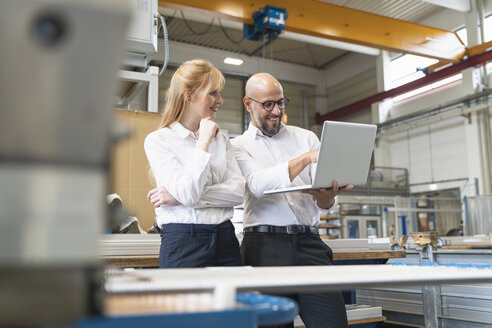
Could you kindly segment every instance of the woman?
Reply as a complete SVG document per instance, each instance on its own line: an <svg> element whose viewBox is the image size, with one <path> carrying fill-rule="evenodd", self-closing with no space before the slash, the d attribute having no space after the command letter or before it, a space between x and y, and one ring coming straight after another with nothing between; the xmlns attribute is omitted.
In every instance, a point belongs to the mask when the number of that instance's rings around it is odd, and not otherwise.
<svg viewBox="0 0 492 328"><path fill-rule="evenodd" d="M166 97L166 102L160 128L147 136L143 145L158 187L151 190L147 197L156 208L157 224L161 229L161 244L159 262L160 268L175 268L217 266L233 266L240 265L239 243L235 236L234 228L230 220L233 214L233 206L242 204L245 182L233 154L233 150L228 137L219 131L219 127L214 121L219 105L223 103L220 93L225 81L219 70L206 60L191 60L183 63L173 75Z"/></svg>

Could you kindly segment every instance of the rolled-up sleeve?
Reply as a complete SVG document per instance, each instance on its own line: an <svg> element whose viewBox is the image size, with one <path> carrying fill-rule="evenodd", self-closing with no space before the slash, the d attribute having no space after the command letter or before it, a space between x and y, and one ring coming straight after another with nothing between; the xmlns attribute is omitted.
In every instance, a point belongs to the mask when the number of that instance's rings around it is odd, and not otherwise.
<svg viewBox="0 0 492 328"><path fill-rule="evenodd" d="M145 140L144 144L144 148L158 187L162 186L177 200L182 204L186 206L194 206L198 201L206 183L207 173L210 169L210 165L211 155L197 148L192 149L189 155L189 160L185 163L181 163L178 159L173 150L168 147L164 141L159 139L152 135L148 135Z"/></svg>
<svg viewBox="0 0 492 328"><path fill-rule="evenodd" d="M277 165L271 167L265 168L260 167L247 151L244 150L240 145L233 143L235 156L240 169L246 180L246 184L253 195L257 198L265 197L264 196L263 192L267 190L283 188L291 186L291 183L289 175L288 162L283 162Z"/></svg>

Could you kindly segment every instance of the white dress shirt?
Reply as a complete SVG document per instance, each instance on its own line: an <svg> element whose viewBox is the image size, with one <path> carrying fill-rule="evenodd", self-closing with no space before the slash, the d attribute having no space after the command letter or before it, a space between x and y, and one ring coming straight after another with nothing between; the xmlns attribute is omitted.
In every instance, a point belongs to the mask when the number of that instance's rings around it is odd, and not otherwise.
<svg viewBox="0 0 492 328"><path fill-rule="evenodd" d="M320 142L316 135L311 131L293 126L282 125L278 133L272 137L265 136L259 129L250 124L248 130L241 135L232 140L237 161L246 180L245 207L243 222L244 227L268 224L267 225L285 226L294 224L315 226L319 225L319 209L313 196L299 192L283 193L265 196L263 192L267 190L296 186L311 185L314 176L316 164L309 164L291 183L289 175L288 161L298 157L305 153L319 148Z"/></svg>
<svg viewBox="0 0 492 328"><path fill-rule="evenodd" d="M208 153L195 147L198 136L176 121L168 127L159 129L151 133L146 137L144 145L145 151L156 181L157 186L162 186L177 200L183 205L169 206L163 205L156 209L157 221L158 226L169 223L219 224L231 218L233 214L233 206L241 204L243 201L245 182L235 159L233 148L227 136L221 132L211 141Z"/></svg>

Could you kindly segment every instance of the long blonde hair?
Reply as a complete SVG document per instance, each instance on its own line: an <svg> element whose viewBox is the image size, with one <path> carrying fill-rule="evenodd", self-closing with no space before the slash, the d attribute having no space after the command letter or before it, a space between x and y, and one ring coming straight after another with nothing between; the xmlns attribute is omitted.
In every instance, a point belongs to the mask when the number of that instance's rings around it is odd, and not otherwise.
<svg viewBox="0 0 492 328"><path fill-rule="evenodd" d="M210 90L221 90L225 83L225 79L221 72L208 61L201 59L195 59L183 63L174 74L171 80L169 88L166 93L166 99L161 122L160 128L164 128L181 119L186 103L186 98L194 96L197 92L203 88Z"/></svg>

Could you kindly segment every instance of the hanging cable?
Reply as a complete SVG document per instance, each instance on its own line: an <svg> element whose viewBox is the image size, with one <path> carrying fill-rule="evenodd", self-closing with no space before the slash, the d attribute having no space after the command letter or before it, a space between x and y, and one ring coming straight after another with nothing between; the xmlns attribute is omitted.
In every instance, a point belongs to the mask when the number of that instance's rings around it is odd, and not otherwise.
<svg viewBox="0 0 492 328"><path fill-rule="evenodd" d="M165 17L160 14L158 14L158 16L161 22L161 26L162 27L158 28L158 33L160 32L160 28L162 28L163 32L164 48L164 61L163 66L159 74L160 77L168 66L169 58L169 53L168 34L167 27L164 18Z"/></svg>
<svg viewBox="0 0 492 328"><path fill-rule="evenodd" d="M238 47L243 53L247 53L246 49L245 49L239 44L242 43L244 40L244 38L241 38L241 40L237 41L233 39L232 38L228 33L222 24L221 19L218 19L220 28L224 35L227 39Z"/></svg>
<svg viewBox="0 0 492 328"><path fill-rule="evenodd" d="M211 27L212 27L215 20L215 18L212 18L212 19L206 30L202 31L203 32L198 32L194 30L186 19L184 15L183 11L180 11L180 14L184 22L187 27L193 34L198 35L203 35L208 33Z"/></svg>
<svg viewBox="0 0 492 328"><path fill-rule="evenodd" d="M238 41L232 39L229 35L225 29L222 24L221 19L218 19L220 27L223 33L229 41L237 45L241 43L244 39L245 38L242 38Z"/></svg>

